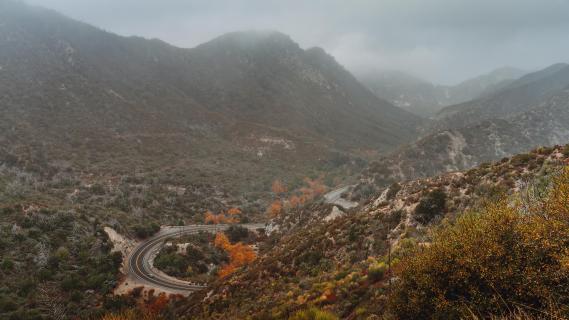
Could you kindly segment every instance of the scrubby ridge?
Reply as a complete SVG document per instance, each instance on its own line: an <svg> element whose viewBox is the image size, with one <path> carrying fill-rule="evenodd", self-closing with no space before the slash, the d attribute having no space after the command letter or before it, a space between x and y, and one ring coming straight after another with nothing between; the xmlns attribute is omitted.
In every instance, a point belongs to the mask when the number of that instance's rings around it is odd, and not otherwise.
<svg viewBox="0 0 569 320"><path fill-rule="evenodd" d="M419 247L428 247L432 240L432 230L444 220L444 225L453 223L462 212L485 207L487 203L505 195L519 194L529 182L548 178L567 162L566 147L540 148L528 154L504 159L500 162L484 165L466 172L451 173L432 178L408 182L382 190L360 210L326 223L316 223L295 229L292 233L284 235L258 259L258 263L240 271L226 281L217 283L208 291L190 298L188 304L180 309L180 314L201 319L222 319L230 315L235 318L270 319L280 319L288 317L298 310L316 306L331 311L341 318L364 319L371 315L387 315L388 311L403 318L395 309L389 309L395 299L388 293L395 291L398 283L393 273L400 271L398 260L405 259ZM444 207L439 207L428 221L417 219L417 208L420 203L432 201L434 191L444 193ZM313 203L311 208L323 210L322 206ZM305 208L304 214L310 214L309 209ZM388 248L393 250L388 258ZM443 264L449 269L453 265ZM393 187L398 190L390 192Z"/></svg>
<svg viewBox="0 0 569 320"><path fill-rule="evenodd" d="M399 263L395 274L399 279L394 287L394 292L389 298L390 310L397 319L455 319L469 317L509 316L514 310L538 318L560 319L569 316L569 167L565 167L550 180L534 184L513 197L489 205L482 210L464 214L452 225L442 227L434 232L431 243L428 247L418 248Z"/></svg>

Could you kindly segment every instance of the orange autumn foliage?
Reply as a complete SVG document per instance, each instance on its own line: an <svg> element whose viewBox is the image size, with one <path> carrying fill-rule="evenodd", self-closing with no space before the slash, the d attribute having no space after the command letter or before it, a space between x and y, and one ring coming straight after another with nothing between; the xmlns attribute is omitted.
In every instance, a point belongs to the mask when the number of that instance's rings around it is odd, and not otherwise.
<svg viewBox="0 0 569 320"><path fill-rule="evenodd" d="M225 218L224 222L230 224L237 223L239 222L239 218L237 216L241 214L243 212L238 208L233 207L228 210L226 216L225 214Z"/></svg>
<svg viewBox="0 0 569 320"><path fill-rule="evenodd" d="M279 180L275 180L272 185L271 189L273 193L278 194L284 193L287 192L287 187Z"/></svg>
<svg viewBox="0 0 569 320"><path fill-rule="evenodd" d="M163 293L157 297L147 304L146 308L149 313L154 314L159 314L165 308L169 301L168 297Z"/></svg>
<svg viewBox="0 0 569 320"><path fill-rule="evenodd" d="M230 208L227 212L227 214L232 215L232 216L235 215L241 214L241 210L238 208Z"/></svg>
<svg viewBox="0 0 569 320"><path fill-rule="evenodd" d="M225 265L218 270L218 277L220 278L224 278L233 273L234 272L236 268L232 264L229 264Z"/></svg>
<svg viewBox="0 0 569 320"><path fill-rule="evenodd" d="M310 201L324 193L326 189L325 185L322 183L320 179L313 180L309 178L305 178L304 180L307 185L306 187L300 188L300 195L293 195L289 198L288 203L289 208L297 208L302 205Z"/></svg>
<svg viewBox="0 0 569 320"><path fill-rule="evenodd" d="M225 234L223 233L217 233L215 238L214 241L214 245L219 248L229 251L231 244L229 240Z"/></svg>
<svg viewBox="0 0 569 320"><path fill-rule="evenodd" d="M304 180L305 182L308 186L308 188L302 188L304 189L303 193L305 192L311 195L312 197L313 198L318 196L322 194L326 191L326 186L322 183L321 179L317 179L313 180L309 178L305 178Z"/></svg>
<svg viewBox="0 0 569 320"><path fill-rule="evenodd" d="M242 266L246 265L250 263L256 259L256 255L250 246L244 244L240 242L232 245L227 237L224 233L218 233L215 238L214 243L215 246L223 249L229 254L230 262L222 267L218 272L218 277L223 278L234 272L238 268Z"/></svg>
<svg viewBox="0 0 569 320"><path fill-rule="evenodd" d="M268 207L267 211L268 215L273 218L279 216L283 211L283 205L281 200L276 200Z"/></svg>
<svg viewBox="0 0 569 320"><path fill-rule="evenodd" d="M205 214L204 220L206 224L218 224L220 223L220 219L219 215L215 215L215 214L208 210Z"/></svg>
<svg viewBox="0 0 569 320"><path fill-rule="evenodd" d="M286 205L286 209L295 209L321 195L326 191L326 186L322 183L321 178L315 179L305 178L304 181L306 186L301 188L287 200L280 197L287 191L287 190L280 180L274 180L271 190L277 195L277 199L275 200L268 206L266 211L269 217L274 218L280 216L284 211Z"/></svg>
<svg viewBox="0 0 569 320"><path fill-rule="evenodd" d="M239 219L235 216L241 213L241 210L237 208L232 208L228 210L227 215L223 213L217 214L215 214L209 210L205 212L204 220L206 224L222 224L226 223L228 224L239 223Z"/></svg>
<svg viewBox="0 0 569 320"><path fill-rule="evenodd" d="M296 208L303 204L304 202L302 198L296 195L293 195L289 200L289 204L291 208Z"/></svg>

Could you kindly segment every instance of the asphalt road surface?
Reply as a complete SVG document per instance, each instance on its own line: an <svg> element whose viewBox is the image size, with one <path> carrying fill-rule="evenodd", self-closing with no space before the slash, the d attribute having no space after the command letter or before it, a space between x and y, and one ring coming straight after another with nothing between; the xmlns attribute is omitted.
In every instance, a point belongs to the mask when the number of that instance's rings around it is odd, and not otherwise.
<svg viewBox="0 0 569 320"><path fill-rule="evenodd" d="M350 209L358 206L358 203L346 200L347 199L342 198L342 194L350 189L353 186L345 186L332 191L328 193L324 195L324 196L326 203L337 205L345 209Z"/></svg>
<svg viewBox="0 0 569 320"><path fill-rule="evenodd" d="M205 288L206 284L196 284L174 278L167 275L157 270L153 266L153 262L155 257L163 246L167 239L188 234L194 234L202 231L214 233L227 229L230 225L223 225L192 225L177 227L171 227L163 228L160 232L136 246L128 256L126 268L128 278L135 280L136 284L144 286L156 288L167 292L183 294L187 294ZM238 225L253 230L261 228L265 228L265 224L240 224Z"/></svg>

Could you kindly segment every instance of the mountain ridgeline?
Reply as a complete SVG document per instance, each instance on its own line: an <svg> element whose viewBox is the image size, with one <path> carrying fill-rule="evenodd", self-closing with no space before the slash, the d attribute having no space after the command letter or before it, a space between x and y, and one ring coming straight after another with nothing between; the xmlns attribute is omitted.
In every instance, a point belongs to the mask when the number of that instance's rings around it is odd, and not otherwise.
<svg viewBox="0 0 569 320"><path fill-rule="evenodd" d="M569 65L563 63L559 63L539 71L528 74L513 82L494 93L465 103L447 107L441 110L435 117L436 120L432 127L435 129L458 128L477 123L485 120L508 117L520 114L529 110L544 102L547 98L558 93L569 86Z"/></svg>
<svg viewBox="0 0 569 320"><path fill-rule="evenodd" d="M3 89L0 125L2 153L13 161L30 162L64 160L91 170L112 166L119 171L137 166L145 168L185 163L185 168L211 180L226 180L226 174L245 182L243 173L258 170L279 176L291 171L310 172L328 160L358 158L362 151L386 152L414 139L419 118L376 97L322 49L302 49L286 35L276 32L239 32L227 34L192 49L181 49L157 40L118 36L44 9L6 0L0 2L0 85ZM269 181L254 178L259 185L266 187ZM224 168L242 168L225 172ZM212 160L219 166L211 167Z"/></svg>
<svg viewBox="0 0 569 320"><path fill-rule="evenodd" d="M569 140L569 65L557 64L543 70L529 74L515 81L492 95L454 106L447 107L441 111L433 122L429 123L424 137L374 162L364 173L364 178L383 186L395 181L425 177L444 172L466 169L484 162L493 161L515 154L526 152L540 146L564 144Z"/></svg>
<svg viewBox="0 0 569 320"><path fill-rule="evenodd" d="M236 273L228 280L214 282L210 288L193 296L180 309L179 314L201 319L222 318L284 319L307 306L317 306L339 316L331 319L379 319L383 316L394 319L478 319L472 316L460 316L455 310L467 309L469 305L479 305L477 312L486 315L508 313L508 306L526 298L534 283L519 277L520 272L527 272L527 276L535 275L536 279L559 279L539 286L543 289L526 301L531 313L545 305L548 294L567 302L567 271L561 271L554 261L559 256L542 254L543 260L532 254L535 263L528 266L526 258L515 259L522 240L510 229L519 226L534 236L522 250L526 252L538 242L544 245L551 234L558 237L551 246L559 248L568 244L557 235L568 235L565 192L569 186L569 170L565 169L562 180L556 176L569 161L569 145L540 149L461 172L454 172L423 179L406 181L382 188L365 205L338 215L331 214L338 209L326 204L315 204L290 213L284 221L296 225L292 232L287 228L255 264ZM501 211L494 210L484 216L490 221L485 228L475 223L486 208L502 197L523 200L544 197L541 193L521 195L519 190L530 190L535 181L553 181L560 183L548 190L561 189L558 200L565 201L563 218L555 220L562 232L534 232L540 222L525 223L511 219L502 219ZM427 252L445 247L451 253L422 260L429 268L415 262L408 274L403 273L414 254ZM450 228L461 219L470 219L463 230L453 232L453 241L439 244L436 232ZM542 215L541 207L535 211L520 211L520 216ZM429 285L434 286L445 294L432 294ZM406 281L409 274L413 277L422 277L422 281ZM529 315L523 319L542 319L543 312L533 317ZM552 266L534 274L541 264ZM485 276L488 271L506 278ZM497 297L508 292L508 302ZM496 263L497 256L504 259L508 264ZM411 293L417 295L406 299L399 297ZM510 288L528 288L519 292ZM492 232L492 236L487 238L485 232ZM546 275L545 270L556 270ZM520 319L514 316L502 319ZM547 216L543 221L556 218ZM487 250L495 250L491 256Z"/></svg>
<svg viewBox="0 0 569 320"><path fill-rule="evenodd" d="M504 67L474 78L466 80L454 86L436 85L399 71L371 71L358 76L362 83L378 96L404 109L424 117L432 117L444 107L461 103L489 95L505 87L525 74L525 72L516 68Z"/></svg>

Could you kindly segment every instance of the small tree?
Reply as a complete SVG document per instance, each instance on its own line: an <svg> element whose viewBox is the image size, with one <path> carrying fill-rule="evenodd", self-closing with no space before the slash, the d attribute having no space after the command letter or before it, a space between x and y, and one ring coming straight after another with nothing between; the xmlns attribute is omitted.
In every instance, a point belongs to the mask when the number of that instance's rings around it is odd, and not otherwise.
<svg viewBox="0 0 569 320"><path fill-rule="evenodd" d="M14 268L14 264L13 261L8 258L5 258L0 265L0 268L5 271L12 270Z"/></svg>
<svg viewBox="0 0 569 320"><path fill-rule="evenodd" d="M386 198L387 200L391 200L394 199L397 194L401 189L402 188L400 184L396 182L394 182L389 188L386 194Z"/></svg>
<svg viewBox="0 0 569 320"><path fill-rule="evenodd" d="M272 185L271 188L272 192L277 195L280 195L288 191L287 190L286 186L279 180L275 180Z"/></svg>
<svg viewBox="0 0 569 320"><path fill-rule="evenodd" d="M267 208L267 212L270 217L273 218L277 217L281 215L283 211L283 207L282 202L281 200L276 200L271 203L271 205Z"/></svg>
<svg viewBox="0 0 569 320"><path fill-rule="evenodd" d="M419 222L423 224L427 224L436 216L444 213L446 204L446 194L440 189L435 189L427 194L424 198L421 199L419 203L415 209L415 219Z"/></svg>
<svg viewBox="0 0 569 320"><path fill-rule="evenodd" d="M225 232L231 242L233 243L245 240L249 237L249 230L246 228L239 226L237 226L231 225Z"/></svg>
<svg viewBox="0 0 569 320"><path fill-rule="evenodd" d="M256 259L256 255L252 248L240 242L232 245L226 235L222 233L218 233L214 241L215 246L224 249L228 253L230 258L230 262L226 265L222 266L218 272L218 277L223 278L234 272L238 268L242 266L246 265L250 263Z"/></svg>

